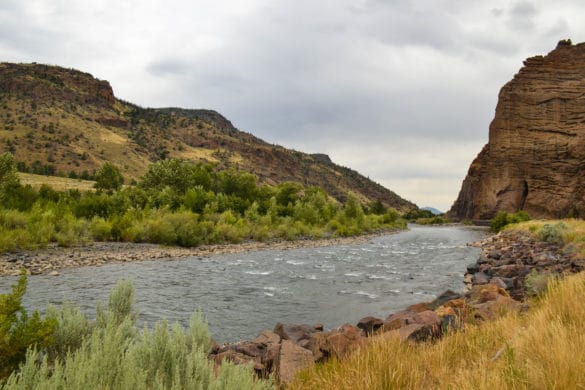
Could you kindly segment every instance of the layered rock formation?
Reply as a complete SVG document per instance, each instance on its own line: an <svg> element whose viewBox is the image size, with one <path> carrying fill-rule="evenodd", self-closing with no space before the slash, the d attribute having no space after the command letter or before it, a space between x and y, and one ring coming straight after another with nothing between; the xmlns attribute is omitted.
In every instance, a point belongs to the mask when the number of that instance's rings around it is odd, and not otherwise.
<svg viewBox="0 0 585 390"><path fill-rule="evenodd" d="M460 193L449 214L452 218L467 219L490 219L499 211L513 212L524 209L533 217L549 218L585 216L585 43L574 45L568 40L561 41L555 49L547 55L528 58L518 73L501 89L495 115L489 130L489 141L473 162L463 183Z"/></svg>

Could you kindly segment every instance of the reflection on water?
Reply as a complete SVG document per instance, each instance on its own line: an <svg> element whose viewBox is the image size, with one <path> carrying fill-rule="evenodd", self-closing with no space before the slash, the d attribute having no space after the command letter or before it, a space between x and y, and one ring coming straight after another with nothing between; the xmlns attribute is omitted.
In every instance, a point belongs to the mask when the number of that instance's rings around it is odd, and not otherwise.
<svg viewBox="0 0 585 390"><path fill-rule="evenodd" d="M354 323L366 315L383 317L412 303L431 300L446 289L461 290L465 265L476 260L480 250L464 244L484 237L486 230L470 227L426 227L412 226L409 232L375 238L364 244L288 250L270 250L197 258L111 265L64 270L59 277L31 276L25 302L26 307L43 309L50 303L59 304L66 300L75 303L93 317L98 300L105 301L110 290L120 278L133 279L136 289L136 304L141 313L140 322L150 324L162 318L187 324L191 312L202 309L208 319L213 337L220 342L253 338L263 329L272 329L276 322L323 323L327 329L347 322ZM7 292L16 277L0 277L0 292Z"/></svg>

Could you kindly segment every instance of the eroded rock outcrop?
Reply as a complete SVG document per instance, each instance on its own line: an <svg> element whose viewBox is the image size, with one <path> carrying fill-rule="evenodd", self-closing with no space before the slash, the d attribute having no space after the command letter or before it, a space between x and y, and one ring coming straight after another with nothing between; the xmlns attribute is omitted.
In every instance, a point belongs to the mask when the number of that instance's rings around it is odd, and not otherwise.
<svg viewBox="0 0 585 390"><path fill-rule="evenodd" d="M556 218L570 216L585 216L585 43L574 45L569 41L561 41L555 49L547 55L528 58L518 73L501 89L495 115L489 130L489 141L473 162L463 183L459 196L449 213L451 217L462 219L490 219L500 210L511 212L525 210L533 217Z"/></svg>

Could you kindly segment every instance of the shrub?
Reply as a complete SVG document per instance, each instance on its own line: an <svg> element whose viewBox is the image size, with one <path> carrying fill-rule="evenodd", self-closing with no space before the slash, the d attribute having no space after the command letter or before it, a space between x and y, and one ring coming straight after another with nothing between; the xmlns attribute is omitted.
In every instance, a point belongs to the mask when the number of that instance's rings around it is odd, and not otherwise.
<svg viewBox="0 0 585 390"><path fill-rule="evenodd" d="M417 224L426 225L437 225L444 224L449 222L449 220L441 216L435 216L431 218L420 218L415 221Z"/></svg>
<svg viewBox="0 0 585 390"><path fill-rule="evenodd" d="M107 241L111 239L112 235L112 223L111 223L103 218L99 217L94 217L91 221L89 226L89 230L91 235L95 240L100 241Z"/></svg>
<svg viewBox="0 0 585 390"><path fill-rule="evenodd" d="M529 214L524 211L519 211L515 213L511 214L503 211L499 211L496 215L490 222L490 229L495 232L499 232L505 227L510 224L522 222L530 220Z"/></svg>
<svg viewBox="0 0 585 390"><path fill-rule="evenodd" d="M203 241L204 237L202 226L198 223L198 215L187 211L184 211L171 214L165 217L175 227L176 243L177 245L185 247L192 247L200 245Z"/></svg>
<svg viewBox="0 0 585 390"><path fill-rule="evenodd" d="M53 315L59 318L61 330L59 350L53 349L58 359L51 361L40 351L32 349L26 354L26 359L19 372L13 372L5 384L6 389L26 388L155 389L272 389L272 382L257 380L251 367L239 366L224 362L215 371L214 364L207 359L211 341L207 325L201 313L193 314L187 330L176 324L170 328L165 321L156 324L153 330L145 329L141 333L135 325L136 313L133 307L134 288L130 282L120 282L112 291L106 309L99 308L95 325L89 325L80 312L67 309Z"/></svg>
<svg viewBox="0 0 585 390"><path fill-rule="evenodd" d="M537 236L540 241L547 242L553 244L561 245L563 242L563 234L567 229L566 225L561 222L554 225L548 224L543 225L541 229L538 231Z"/></svg>
<svg viewBox="0 0 585 390"><path fill-rule="evenodd" d="M547 290L547 289L551 275L546 273L539 272L535 269L532 269L530 273L526 276L524 284L527 292L529 296L536 296L544 294Z"/></svg>
<svg viewBox="0 0 585 390"><path fill-rule="evenodd" d="M383 215L382 223L387 224L391 224L397 221L399 217L399 213L394 209L392 208L388 208L388 209Z"/></svg>
<svg viewBox="0 0 585 390"><path fill-rule="evenodd" d="M0 294L0 379L7 377L25 359L27 348L35 346L42 348L47 347L53 343L52 334L56 324L54 319L50 318L42 319L38 311L34 311L30 317L22 305L22 299L26 291L27 282L27 278L24 273L18 281L17 284L12 286L12 292L7 294Z"/></svg>
<svg viewBox="0 0 585 390"><path fill-rule="evenodd" d="M85 315L76 307L70 304L66 304L59 308L50 305L47 310L47 318L53 318L56 324L53 334L53 339L54 343L48 347L49 355L53 360L58 357L63 358L69 353L73 352L80 348L85 337L89 335L91 331L90 323Z"/></svg>

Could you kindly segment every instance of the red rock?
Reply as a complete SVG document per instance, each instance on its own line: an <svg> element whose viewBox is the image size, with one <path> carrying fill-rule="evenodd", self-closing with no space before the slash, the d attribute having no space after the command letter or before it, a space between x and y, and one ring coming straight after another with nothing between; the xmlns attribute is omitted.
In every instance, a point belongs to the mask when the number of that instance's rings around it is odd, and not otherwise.
<svg viewBox="0 0 585 390"><path fill-rule="evenodd" d="M422 302L420 303L414 304L407 307L408 312L409 311L416 312L416 313L426 311L431 309L429 303Z"/></svg>
<svg viewBox="0 0 585 390"><path fill-rule="evenodd" d="M506 265L496 267L492 267L490 271L491 275L496 276L510 278L518 276L524 276L528 274L530 270L530 267L524 265L514 264Z"/></svg>
<svg viewBox="0 0 585 390"><path fill-rule="evenodd" d="M363 331L359 328L348 324L346 324L341 327L330 332L322 332L314 334L307 346L312 352L316 362L322 362L332 357L342 358L359 346L366 342Z"/></svg>
<svg viewBox="0 0 585 390"><path fill-rule="evenodd" d="M298 344L301 340L309 340L313 334L319 331L313 326L308 325L304 324L289 324L277 323L274 329L274 333L280 336L282 339L291 341Z"/></svg>
<svg viewBox="0 0 585 390"><path fill-rule="evenodd" d="M431 337L435 337L440 335L440 331L441 319L435 312L429 310L418 313L407 311L400 312L390 316L385 321L383 326L385 331L392 330L398 330L409 326L408 331L402 331L401 336L405 332L413 331L406 338L419 340ZM421 325L421 327L413 327L409 325Z"/></svg>
<svg viewBox="0 0 585 390"><path fill-rule="evenodd" d="M301 347L289 340L283 340L276 364L277 369L276 372L276 376L281 385L286 385L292 382L297 373L303 369L311 367L314 363L313 355L311 351Z"/></svg>
<svg viewBox="0 0 585 390"><path fill-rule="evenodd" d="M528 58L515 77L501 89L494 118L490 125L488 143L472 163L457 199L448 215L453 218L466 219L490 219L499 211L513 212L524 209L534 218L556 218L569 216L585 216L585 177L582 164L585 159L585 127L582 122L585 115L585 44L569 45L561 44L547 55Z"/></svg>
<svg viewBox="0 0 585 390"><path fill-rule="evenodd" d="M259 344L263 344L267 346L280 343L281 339L281 337L273 332L269 330L265 330L260 333L260 335L256 337L253 342Z"/></svg>
<svg viewBox="0 0 585 390"><path fill-rule="evenodd" d="M472 278L472 284L476 285L480 285L487 284L489 281L489 276L487 275L483 272L479 272L475 274L474 274Z"/></svg>
<svg viewBox="0 0 585 390"><path fill-rule="evenodd" d="M382 319L377 318L375 317L369 316L363 318L357 323L357 327L361 329L365 332L366 335L370 335L377 331L378 329L382 327L383 323L384 323Z"/></svg>

